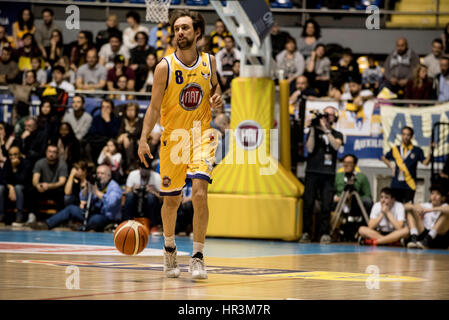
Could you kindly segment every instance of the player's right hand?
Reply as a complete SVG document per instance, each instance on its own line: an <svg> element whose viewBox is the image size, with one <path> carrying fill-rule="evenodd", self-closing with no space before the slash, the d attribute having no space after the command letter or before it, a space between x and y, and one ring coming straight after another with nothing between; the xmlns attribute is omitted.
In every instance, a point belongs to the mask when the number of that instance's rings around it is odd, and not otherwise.
<svg viewBox="0 0 449 320"><path fill-rule="evenodd" d="M147 142L145 141L140 140L139 142L138 151L138 155L141 162L144 163L146 168L149 168L149 159L153 159L153 157L151 153L150 148ZM147 159L145 156L146 156L148 157L148 162Z"/></svg>

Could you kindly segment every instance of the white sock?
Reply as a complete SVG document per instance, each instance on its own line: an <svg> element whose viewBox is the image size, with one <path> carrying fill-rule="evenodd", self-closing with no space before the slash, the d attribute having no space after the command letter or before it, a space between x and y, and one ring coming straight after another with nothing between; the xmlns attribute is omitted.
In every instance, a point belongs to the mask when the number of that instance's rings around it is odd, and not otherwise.
<svg viewBox="0 0 449 320"><path fill-rule="evenodd" d="M417 228L413 228L410 230L410 234L413 235L419 235Z"/></svg>
<svg viewBox="0 0 449 320"><path fill-rule="evenodd" d="M164 234L164 238L165 244L164 242L165 247L175 248L176 246L175 239L175 235L173 235L169 237L166 237Z"/></svg>
<svg viewBox="0 0 449 320"><path fill-rule="evenodd" d="M202 253L204 248L204 243L197 242L193 242L193 252L192 256L194 256L197 252Z"/></svg>
<svg viewBox="0 0 449 320"><path fill-rule="evenodd" d="M437 231L433 229L431 229L428 234L432 239L436 239L435 238L437 235Z"/></svg>

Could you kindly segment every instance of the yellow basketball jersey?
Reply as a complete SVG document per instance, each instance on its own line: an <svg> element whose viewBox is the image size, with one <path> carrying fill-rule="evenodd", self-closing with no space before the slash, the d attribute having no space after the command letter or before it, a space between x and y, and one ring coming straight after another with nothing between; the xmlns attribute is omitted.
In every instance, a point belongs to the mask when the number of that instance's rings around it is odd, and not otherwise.
<svg viewBox="0 0 449 320"><path fill-rule="evenodd" d="M195 63L191 66L187 66L180 61L175 52L163 58L167 61L169 68L166 88L162 102L161 111L161 124L164 128L165 134L179 128L188 130L192 128L194 121L200 121L202 130L210 128L211 116L210 100L211 82L211 75L210 56L206 53L200 53Z"/></svg>

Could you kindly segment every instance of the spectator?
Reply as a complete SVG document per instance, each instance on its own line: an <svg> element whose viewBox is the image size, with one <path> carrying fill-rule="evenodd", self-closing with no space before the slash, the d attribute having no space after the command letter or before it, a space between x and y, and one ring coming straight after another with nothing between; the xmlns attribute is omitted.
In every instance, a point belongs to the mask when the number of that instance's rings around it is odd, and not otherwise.
<svg viewBox="0 0 449 320"><path fill-rule="evenodd" d="M124 76L126 77L125 81L124 91L134 91L135 80L135 76L134 72L131 68L126 66L126 58L121 55L116 55L113 60L114 64L112 68L108 70L107 75L107 87L109 91L114 91L115 89L119 89L118 85L118 81L120 76Z"/></svg>
<svg viewBox="0 0 449 320"><path fill-rule="evenodd" d="M289 100L289 104L292 105L296 105L300 98L314 100L317 95L317 93L312 87L311 89L309 85L308 78L305 76L301 75L296 78L295 82L295 86L296 90L290 95Z"/></svg>
<svg viewBox="0 0 449 320"><path fill-rule="evenodd" d="M357 166L358 158L352 154L348 154L343 157L343 167L336 173L334 186L335 192L333 200L336 206L340 200L343 193L346 189L348 185L353 185L353 190L357 192L361 199L364 207L367 212L370 212L373 205L370 184L366 175L362 173ZM353 197L348 199L347 204L349 210L348 213L352 216L358 216L362 219L361 210L359 212L357 200ZM353 209L357 207L357 211Z"/></svg>
<svg viewBox="0 0 449 320"><path fill-rule="evenodd" d="M221 19L217 19L215 23L215 29L208 35L210 36L209 41L209 50L210 48L212 54L215 55L223 48L224 48L225 43L224 42L224 38L225 36L229 36L231 35L227 30L225 25Z"/></svg>
<svg viewBox="0 0 449 320"><path fill-rule="evenodd" d="M127 87L127 82L128 84L129 80L126 76L122 74L117 78L117 82L116 83L117 87L110 90L112 91L116 91L119 93L112 93L109 95L109 99L114 100L124 101L129 100L133 100L134 96L130 94L128 94L129 90Z"/></svg>
<svg viewBox="0 0 449 320"><path fill-rule="evenodd" d="M136 86L138 81L142 81L143 79L143 85L140 91L143 92L151 92L154 79L154 74L157 63L157 58L155 54L153 53L149 53L146 59L146 63L145 68L142 69L146 72L142 75L144 76L142 80L139 80L138 75L136 75Z"/></svg>
<svg viewBox="0 0 449 320"><path fill-rule="evenodd" d="M11 58L12 54L12 49L9 47L4 47L2 51L0 63L0 85L5 85L13 83L18 80L17 79L19 74L19 69L17 63Z"/></svg>
<svg viewBox="0 0 449 320"><path fill-rule="evenodd" d="M314 19L310 19L305 21L302 33L299 39L297 47L299 51L303 56L306 59L310 57L312 53L316 48L316 46L321 37L321 30L319 25Z"/></svg>
<svg viewBox="0 0 449 320"><path fill-rule="evenodd" d="M142 31L136 33L135 39L137 44L135 48L131 49L130 54L129 66L134 72L136 76L136 81L135 90L138 91L142 88L145 82L148 71L147 68L147 58L150 54L154 54L154 57L156 57L156 52L155 48L151 47L147 44L148 42L148 35L144 32L140 32Z"/></svg>
<svg viewBox="0 0 449 320"><path fill-rule="evenodd" d="M443 53L443 43L441 39L437 38L432 41L432 52L425 56L423 60L423 64L427 66L428 70L428 77L433 78L441 72L440 65L440 58L442 57Z"/></svg>
<svg viewBox="0 0 449 320"><path fill-rule="evenodd" d="M425 235L423 239L417 242L417 247L423 249L436 248L443 249L447 249L449 246L449 206L445 205L441 205L443 206L422 209L422 215L431 212L440 212L440 214L436 220L430 231Z"/></svg>
<svg viewBox="0 0 449 320"><path fill-rule="evenodd" d="M66 207L72 204L78 206L80 205L80 198L79 194L82 188L84 188L88 182L87 177L93 173L92 168L94 168L94 165L83 160L81 160L74 163L66 183L64 187L64 206Z"/></svg>
<svg viewBox="0 0 449 320"><path fill-rule="evenodd" d="M13 43L12 42L9 38L7 33L6 30L5 26L0 24L0 55L1 57L3 48L7 48L5 47L11 48L13 47Z"/></svg>
<svg viewBox="0 0 449 320"><path fill-rule="evenodd" d="M449 54L449 23L447 23L445 27L441 37L443 45L443 49L445 54Z"/></svg>
<svg viewBox="0 0 449 320"><path fill-rule="evenodd" d="M0 122L0 168L4 166L3 165L7 158L8 152L9 149L14 141L13 128L8 124L4 122Z"/></svg>
<svg viewBox="0 0 449 320"><path fill-rule="evenodd" d="M130 103L126 105L125 114L122 119L119 131L119 135L117 141L124 154L124 167L129 171L137 160L137 149L141 131L142 130L143 120L139 116L139 105L136 103Z"/></svg>
<svg viewBox="0 0 449 320"><path fill-rule="evenodd" d="M392 244L400 240L408 237L409 230L405 223L406 221L404 205L400 202L396 201L394 194L390 188L382 188L380 195L380 201L374 204L371 211L368 226L361 226L358 231L359 235L359 243L367 245L385 245Z"/></svg>
<svg viewBox="0 0 449 320"><path fill-rule="evenodd" d="M76 137L74 132L70 124L66 122L62 122L59 126L58 130L58 134L55 140L55 142L58 148L58 155L59 159L64 161L67 163L68 169L72 168L74 164L80 160L80 142Z"/></svg>
<svg viewBox="0 0 449 320"><path fill-rule="evenodd" d="M61 210L64 204L64 187L68 174L67 164L58 158L58 149L56 145L51 144L46 147L46 156L36 162L33 168L32 184L33 188L31 194L31 202L30 209L31 213L38 214L45 204L42 203L49 200L53 200L58 211Z"/></svg>
<svg viewBox="0 0 449 320"><path fill-rule="evenodd" d="M384 86L386 86L400 97L402 97L408 81L413 78L413 70L419 62L419 57L413 50L408 48L408 43L406 39L402 37L397 40L396 45L396 50L388 56L384 64L384 72L385 82Z"/></svg>
<svg viewBox="0 0 449 320"><path fill-rule="evenodd" d="M410 248L424 248L419 246L418 247L418 242L423 240L434 226L441 213L440 211L430 211L434 208L443 206L443 207L447 206L445 197L443 193L442 188L438 185L432 185L430 188L430 200L431 201L419 204L406 204L404 205L407 215L407 220L410 231L410 238L407 247Z"/></svg>
<svg viewBox="0 0 449 320"><path fill-rule="evenodd" d="M45 153L47 142L47 137L44 131L39 129L36 118L30 116L25 119L25 129L20 136L16 136L13 145L18 146L26 158L30 163L31 168L35 166L33 165L46 154Z"/></svg>
<svg viewBox="0 0 449 320"><path fill-rule="evenodd" d="M104 147L109 139L117 137L120 126L120 119L113 112L114 105L112 100L107 99L103 99L101 103L101 114L93 117L91 126L87 135L82 142L85 155L89 161L94 162L92 159L97 160L101 151Z"/></svg>
<svg viewBox="0 0 449 320"><path fill-rule="evenodd" d="M87 54L90 50L94 48L93 39L93 34L89 31L80 31L78 35L77 43L72 47L70 57L70 69L76 72L80 66L84 65L87 61Z"/></svg>
<svg viewBox="0 0 449 320"><path fill-rule="evenodd" d="M109 139L99 155L97 162L100 166L103 164L109 166L110 170L111 170L112 178L119 183L122 183L123 174L122 163L122 155L120 152L119 145L116 139Z"/></svg>
<svg viewBox="0 0 449 320"><path fill-rule="evenodd" d="M60 58L64 57L64 46L63 37L61 31L57 30L52 30L50 40L48 45L44 47L45 56L48 66L53 67L54 67L56 63Z"/></svg>
<svg viewBox="0 0 449 320"><path fill-rule="evenodd" d="M215 57L216 62L217 72L220 76L221 86L222 90L225 91L230 87L230 82L233 77L233 73L232 69L234 61L240 60L240 51L234 47L234 39L230 36L225 36L224 39L224 48L217 53Z"/></svg>
<svg viewBox="0 0 449 320"><path fill-rule="evenodd" d="M39 110L39 114L37 120L38 129L43 131L46 136L46 141L48 141L55 138L56 136L59 124L59 120L57 116L55 107L53 106L51 101L44 99L41 103Z"/></svg>
<svg viewBox="0 0 449 320"><path fill-rule="evenodd" d="M75 95L72 100L72 108L67 110L62 120L64 122L69 123L72 128L77 139L80 141L83 139L88 132L91 126L92 120L92 116L85 111L84 107L85 99L80 95Z"/></svg>
<svg viewBox="0 0 449 320"><path fill-rule="evenodd" d="M275 20L273 26L271 30L271 34L272 54L273 58L276 59L276 57L279 53L285 49L285 45L288 38L291 38L291 35L289 33L285 31L281 31L281 30L279 26L278 21Z"/></svg>
<svg viewBox="0 0 449 320"><path fill-rule="evenodd" d="M422 64L418 64L415 68L413 74L413 78L408 81L405 91L404 97L405 99L420 100L430 100L433 94L432 91L433 83L428 77L428 70L427 66Z"/></svg>
<svg viewBox="0 0 449 320"><path fill-rule="evenodd" d="M361 127L366 118L363 107L365 102L373 98L373 93L369 90L365 89L364 91L362 88L360 73L348 79L349 82L348 87L349 91L342 94L340 99L344 101L345 103L344 117L348 117L348 113L355 120L356 126Z"/></svg>
<svg viewBox="0 0 449 320"><path fill-rule="evenodd" d="M103 45L99 53L99 63L107 69L105 70L109 70L114 67L115 59L118 56L124 56L124 65L127 66L129 61L129 50L122 44L121 39L118 35L112 34L109 39L109 43Z"/></svg>
<svg viewBox="0 0 449 320"><path fill-rule="evenodd" d="M227 79L229 86L224 92L223 90L223 98L225 102L225 103L230 104L232 88L232 80L235 78L239 77L240 73L240 60L235 60L232 67L232 76L230 76L228 80ZM213 110L219 112L223 112L223 110Z"/></svg>
<svg viewBox="0 0 449 320"><path fill-rule="evenodd" d="M317 44L315 48L312 52L310 57L306 61L306 68L307 74L304 74L307 76L312 87L316 88L319 92L319 96L323 96L327 95L329 87L331 64L329 58L325 56L326 54L326 47L322 44Z"/></svg>
<svg viewBox="0 0 449 320"><path fill-rule="evenodd" d="M53 67L60 66L64 69L64 80L65 80L71 84L74 85L76 81L76 75L75 71L71 69L68 57L66 56L62 56L64 57L59 58Z"/></svg>
<svg viewBox="0 0 449 320"><path fill-rule="evenodd" d="M393 147L386 155L381 158L384 163L392 170L393 178L391 184L391 188L395 195L395 199L403 203L413 202L416 189L417 167L418 162L422 162L422 164L426 166L430 163L431 157L431 152L427 158L424 157L423 151L420 147L412 145L412 139L415 131L410 127L406 126L401 129L401 145ZM389 161L394 161L394 164L393 164Z"/></svg>
<svg viewBox="0 0 449 320"><path fill-rule="evenodd" d="M46 71L42 69L42 61L41 57L33 57L30 59L31 63L31 68L30 70L34 71L36 75L36 80L38 84L38 86L44 86L47 82L47 73ZM26 72L24 72L22 82L26 82Z"/></svg>
<svg viewBox="0 0 449 320"><path fill-rule="evenodd" d="M52 87L58 88L62 89L71 94L73 94L75 90L74 86L69 82L64 79L65 71L63 67L58 65L53 68L53 81L48 84Z"/></svg>
<svg viewBox="0 0 449 320"><path fill-rule="evenodd" d="M34 16L29 8L24 8L19 12L17 21L13 23L12 27L13 31L13 37L14 47L18 49L23 46L23 40L24 35L28 33L33 34L35 31L34 20Z"/></svg>
<svg viewBox="0 0 449 320"><path fill-rule="evenodd" d="M338 62L338 64L331 67L332 70L331 75L331 81L335 87L345 87L351 78L360 78L359 66L353 56L352 50L349 48L344 48L341 59Z"/></svg>
<svg viewBox="0 0 449 320"><path fill-rule="evenodd" d="M44 60L49 58L48 52L46 48L51 46L51 39L53 36L53 31L57 30L59 33L61 42L62 44L62 39L61 28L55 23L54 18L54 13L52 9L48 8L44 8L41 13L42 13L42 23L36 27L35 33L36 41L38 45L41 50Z"/></svg>
<svg viewBox="0 0 449 320"><path fill-rule="evenodd" d="M137 41L136 43L135 37L136 33L140 31L144 32L149 35L149 31L147 27L140 25L140 14L137 12L132 10L127 13L126 16L128 27L124 30L123 35L123 45L129 50L130 50L137 46Z"/></svg>
<svg viewBox="0 0 449 320"><path fill-rule="evenodd" d="M22 38L23 42L23 46L16 50L16 54L18 62L18 66L20 71L30 70L32 69L31 62L31 58L36 57L41 57L41 52L34 38L33 34L27 33Z"/></svg>
<svg viewBox="0 0 449 320"><path fill-rule="evenodd" d="M12 146L8 151L8 158L5 163L3 169L4 174L5 186L1 185L0 188L0 221L2 221L2 216L5 217L5 205L7 201L15 203L17 210L15 220L18 223L22 223L26 221L24 214L24 207L25 201L24 197L26 193L25 190L28 189L29 184L30 168L28 160L21 154L20 149L16 146Z"/></svg>
<svg viewBox="0 0 449 320"><path fill-rule="evenodd" d="M157 227L161 225L161 212L162 198L159 193L161 185L161 178L159 174L151 169L146 167L142 164L139 168L130 172L126 181L126 190L125 188L126 198L124 208L124 219L132 219L137 218L137 220L143 222L151 233L159 230Z"/></svg>
<svg viewBox="0 0 449 320"><path fill-rule="evenodd" d="M292 38L288 38L285 45L285 49L279 53L276 57L276 63L278 69L283 70L284 74L284 78L288 80L290 84L290 93L294 92L295 83L295 79L299 76L303 74L305 66L304 63L304 59L301 53L297 50L296 41Z"/></svg>
<svg viewBox="0 0 449 320"><path fill-rule="evenodd" d="M443 102L444 101L449 101L449 56L446 56L446 55L441 57L440 61L440 65L441 73L437 75L434 79L433 85L433 89L435 93L438 100L439 101Z"/></svg>
<svg viewBox="0 0 449 320"><path fill-rule="evenodd" d="M318 190L320 191L321 197L321 207L320 214L318 218L320 242L325 244L332 242L329 235L330 229L330 215L334 192L334 187L337 153L338 149L343 145L343 135L331 127L337 121L337 110L333 107L329 106L322 111L327 115L320 118L319 123L310 122L306 125L311 128L306 139L306 146L308 153L306 168L304 199L303 233L300 242L305 243L311 241L312 227L313 223L313 210Z"/></svg>
<svg viewBox="0 0 449 320"><path fill-rule="evenodd" d="M72 205L68 206L44 222L31 224L32 229L52 229L68 221L73 220L81 223L85 222L85 230L88 231L92 230L102 232L108 224L119 222L121 218L121 202L122 192L119 185L115 181L111 179L111 174L108 166L102 165L96 169L97 181L93 187L87 182L82 188L80 194L80 206ZM86 208L88 197L92 196L90 207ZM84 209L88 211L88 217L86 222Z"/></svg>
<svg viewBox="0 0 449 320"><path fill-rule="evenodd" d="M117 35L122 41L122 32L119 28L118 20L116 15L114 14L110 14L107 18L106 20L106 24L107 28L98 32L96 38L96 47L99 51L104 44L108 43L109 40L111 35Z"/></svg>
<svg viewBox="0 0 449 320"><path fill-rule="evenodd" d="M377 95L380 85L382 81L383 75L381 67L377 64L374 58L374 56L370 55L368 57L368 68L367 68L363 71L362 78L362 85L364 89L368 89L372 91L374 95Z"/></svg>
<svg viewBox="0 0 449 320"><path fill-rule="evenodd" d="M77 72L76 87L77 89L86 90L94 90L98 89L101 90L106 86L107 70L103 66L98 63L98 57L96 49L92 49L87 52L87 63L80 66Z"/></svg>

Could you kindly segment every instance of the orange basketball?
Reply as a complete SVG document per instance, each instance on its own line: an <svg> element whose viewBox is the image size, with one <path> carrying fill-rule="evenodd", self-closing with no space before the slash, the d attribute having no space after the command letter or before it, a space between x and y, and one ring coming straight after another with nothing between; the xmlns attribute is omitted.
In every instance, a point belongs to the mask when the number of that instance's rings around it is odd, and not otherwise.
<svg viewBox="0 0 449 320"><path fill-rule="evenodd" d="M122 253L128 255L136 255L140 253L147 246L148 240L148 234L144 226L140 223L136 221L132 220L128 220L123 222L118 226L114 232L114 243L117 249Z"/></svg>

